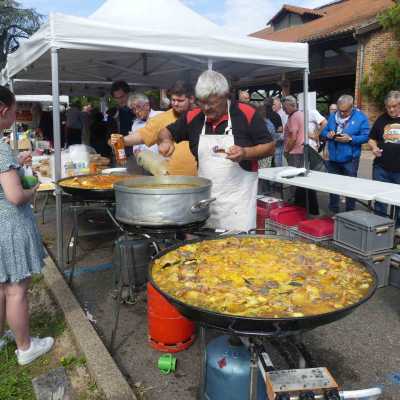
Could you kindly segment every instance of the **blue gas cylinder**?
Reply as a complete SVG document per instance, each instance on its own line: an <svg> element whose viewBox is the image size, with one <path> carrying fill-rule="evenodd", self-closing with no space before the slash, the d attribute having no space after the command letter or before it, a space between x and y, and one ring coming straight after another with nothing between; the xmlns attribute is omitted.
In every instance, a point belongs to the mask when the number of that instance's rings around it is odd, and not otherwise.
<svg viewBox="0 0 400 400"><path fill-rule="evenodd" d="M248 400L250 391L250 372L251 356L249 350L240 341L240 339L226 335L222 335L211 341L207 346L206 383L205 400ZM258 373L258 385L257 396L258 400L264 400L268 399L267 397L265 384L260 372Z"/></svg>

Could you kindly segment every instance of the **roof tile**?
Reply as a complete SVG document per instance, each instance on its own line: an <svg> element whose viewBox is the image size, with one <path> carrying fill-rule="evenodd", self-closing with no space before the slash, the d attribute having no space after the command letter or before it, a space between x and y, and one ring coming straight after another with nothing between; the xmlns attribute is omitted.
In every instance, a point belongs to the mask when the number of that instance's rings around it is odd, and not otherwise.
<svg viewBox="0 0 400 400"><path fill-rule="evenodd" d="M325 37L334 36L341 33L355 30L366 22L374 19L379 13L395 4L395 0L344 0L333 3L331 3L313 10L323 15L321 17L309 22L278 31L271 31L271 26L250 35L259 38L287 42L306 42L316 40ZM287 8L297 9L300 7L284 5Z"/></svg>

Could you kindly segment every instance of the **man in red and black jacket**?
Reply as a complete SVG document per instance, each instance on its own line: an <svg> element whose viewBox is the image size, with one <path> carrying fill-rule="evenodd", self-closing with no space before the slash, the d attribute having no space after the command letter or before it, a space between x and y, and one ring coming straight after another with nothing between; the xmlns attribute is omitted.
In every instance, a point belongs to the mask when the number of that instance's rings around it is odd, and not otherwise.
<svg viewBox="0 0 400 400"><path fill-rule="evenodd" d="M159 135L159 152L168 157L173 153L175 148L174 143L188 140L190 148L198 163L198 175L210 179L212 183L212 196L217 198L211 206L211 214L207 225L213 228L246 231L256 227L256 200L258 179L257 170L257 160L273 154L275 146L271 135L268 131L265 123L261 116L257 114L254 108L248 105L229 101L229 86L225 77L214 71L206 71L200 76L196 85L196 96L199 107L184 114L177 121L161 131Z"/></svg>

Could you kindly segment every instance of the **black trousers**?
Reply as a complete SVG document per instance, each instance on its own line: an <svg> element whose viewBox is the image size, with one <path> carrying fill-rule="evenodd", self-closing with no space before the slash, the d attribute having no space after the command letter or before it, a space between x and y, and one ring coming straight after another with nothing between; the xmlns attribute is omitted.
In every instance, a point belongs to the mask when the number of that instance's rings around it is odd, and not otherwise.
<svg viewBox="0 0 400 400"><path fill-rule="evenodd" d="M68 128L67 126L66 131L66 142L68 146L76 144L81 144L82 142L82 132L80 129Z"/></svg>
<svg viewBox="0 0 400 400"><path fill-rule="evenodd" d="M311 215L319 215L319 208L316 191L312 190L308 190L308 210ZM288 165L293 167L300 168L304 167L304 154L290 154L286 156ZM302 188L296 188L294 196L294 204L300 206L307 208L306 197L307 199L306 189Z"/></svg>

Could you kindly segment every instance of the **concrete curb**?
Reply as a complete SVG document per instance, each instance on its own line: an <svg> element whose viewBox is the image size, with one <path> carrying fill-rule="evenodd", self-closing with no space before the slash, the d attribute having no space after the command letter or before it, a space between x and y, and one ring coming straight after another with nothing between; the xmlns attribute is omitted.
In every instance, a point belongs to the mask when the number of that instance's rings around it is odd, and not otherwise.
<svg viewBox="0 0 400 400"><path fill-rule="evenodd" d="M88 320L75 297L51 258L47 257L45 261L45 267L43 271L44 278L47 286L65 315L65 319L69 327L80 350L87 360L87 366L91 375L95 381L98 387L104 394L107 400L137 400L137 398L105 346Z"/></svg>

